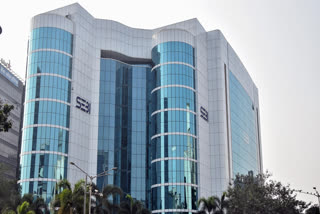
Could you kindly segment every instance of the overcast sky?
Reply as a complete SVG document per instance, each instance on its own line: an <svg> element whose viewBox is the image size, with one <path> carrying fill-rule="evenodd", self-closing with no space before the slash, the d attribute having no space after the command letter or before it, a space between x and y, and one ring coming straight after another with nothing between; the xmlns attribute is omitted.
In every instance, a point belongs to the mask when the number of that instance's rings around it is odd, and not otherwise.
<svg viewBox="0 0 320 214"><path fill-rule="evenodd" d="M82 0L78 2L95 17L105 19L112 19L132 27L150 29L196 17L203 25L207 31L220 29L239 56L259 90L263 156L264 170L268 170L273 174L273 178L285 184L290 184L293 188L311 191L314 185L320 190L320 83L320 0L314 0L181 0L120 0L112 1ZM11 61L12 67L16 73L23 77L25 73L29 25L31 16L76 2L68 0L29 0L25 1L9 0L2 0L0 7L0 25L3 31L0 37L0 58ZM301 196L304 200L316 202L316 198L305 196Z"/></svg>

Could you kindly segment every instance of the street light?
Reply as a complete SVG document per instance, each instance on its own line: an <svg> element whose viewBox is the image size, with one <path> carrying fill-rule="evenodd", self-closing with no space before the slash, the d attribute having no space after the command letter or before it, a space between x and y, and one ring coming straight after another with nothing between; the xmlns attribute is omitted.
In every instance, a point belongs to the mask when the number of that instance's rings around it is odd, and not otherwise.
<svg viewBox="0 0 320 214"><path fill-rule="evenodd" d="M89 193L89 214L91 214L91 197L92 187L92 183L93 179L97 178L98 177L109 175L108 172L112 171L113 170L117 170L117 167L113 167L113 168L102 172L94 176L91 176L86 172L78 166L73 162L70 162L71 165L73 165L86 175L85 183L84 200L84 214L85 214L86 210L86 188L87 182L87 178L88 176L90 180Z"/></svg>
<svg viewBox="0 0 320 214"><path fill-rule="evenodd" d="M293 191L305 194L310 195L316 196L318 199L318 203L319 213L320 211L320 195L316 188L317 187L313 187L313 189L314 189L316 193L309 192L305 192L301 190L297 190L293 189Z"/></svg>
<svg viewBox="0 0 320 214"><path fill-rule="evenodd" d="M315 189L316 194L315 195L317 196L318 200L318 204L319 208L318 206L319 210L320 213L320 195L316 188L317 187L313 187L314 191Z"/></svg>

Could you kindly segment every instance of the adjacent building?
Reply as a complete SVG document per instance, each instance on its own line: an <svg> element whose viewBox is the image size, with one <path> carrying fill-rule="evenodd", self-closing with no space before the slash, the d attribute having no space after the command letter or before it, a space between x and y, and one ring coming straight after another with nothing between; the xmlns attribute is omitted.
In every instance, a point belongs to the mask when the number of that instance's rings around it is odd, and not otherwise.
<svg viewBox="0 0 320 214"><path fill-rule="evenodd" d="M18 175L19 156L20 152L21 133L22 123L21 125L23 110L24 82L17 74L12 71L10 67L10 63L8 63L2 59L0 61L0 101L2 105L6 104L13 105L14 109L10 113L9 119L12 123L12 128L7 132L0 132L0 163L4 165L6 169L4 174L7 178L12 179L16 179Z"/></svg>
<svg viewBox="0 0 320 214"><path fill-rule="evenodd" d="M101 177L95 181L100 189L111 183L118 186L133 197L144 202L154 213L194 213L197 209L196 201L201 197L221 194L227 187L232 178L238 173L246 174L250 171L257 173L262 172L261 142L260 138L258 90L237 55L219 30L207 32L196 18L150 30L132 28L112 20L96 19L77 3L35 16L32 20L29 41L24 120L21 155L21 176L19 182L22 188L22 193L34 193L50 200L54 194L55 183L66 177L72 183L84 178L84 174L69 163L73 162L90 174L95 175L113 167L118 167L117 171L105 177Z"/></svg>

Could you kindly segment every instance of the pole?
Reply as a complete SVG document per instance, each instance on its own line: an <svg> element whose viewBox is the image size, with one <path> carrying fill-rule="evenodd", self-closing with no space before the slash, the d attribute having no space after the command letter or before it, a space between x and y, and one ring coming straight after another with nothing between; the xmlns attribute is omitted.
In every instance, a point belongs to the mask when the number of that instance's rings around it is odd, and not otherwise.
<svg viewBox="0 0 320 214"><path fill-rule="evenodd" d="M320 196L318 192L317 193L318 202L319 214L320 212Z"/></svg>
<svg viewBox="0 0 320 214"><path fill-rule="evenodd" d="M87 176L86 174L85 179L84 193L84 212L83 213L85 214L86 212L86 194L87 180Z"/></svg>
<svg viewBox="0 0 320 214"><path fill-rule="evenodd" d="M320 214L320 195L316 188L317 187L313 187L314 191L315 189L316 194L314 194L317 198L318 200L318 204L319 212Z"/></svg>
<svg viewBox="0 0 320 214"><path fill-rule="evenodd" d="M91 199L92 185L92 178L90 177L89 176L90 180L89 193L89 214L91 214Z"/></svg>
<svg viewBox="0 0 320 214"><path fill-rule="evenodd" d="M87 186L87 177L89 177L90 181L89 192L90 190L89 195L89 214L91 214L91 199L92 187L92 183L93 179L97 178L98 177L109 175L108 172L113 170L117 170L117 167L114 167L111 169L104 171L101 173L94 176L91 176L86 172L78 166L73 162L71 162L69 163L77 168L86 175L85 185L86 184ZM86 202L86 185L85 187L84 204L84 214L86 213L86 208L85 210Z"/></svg>

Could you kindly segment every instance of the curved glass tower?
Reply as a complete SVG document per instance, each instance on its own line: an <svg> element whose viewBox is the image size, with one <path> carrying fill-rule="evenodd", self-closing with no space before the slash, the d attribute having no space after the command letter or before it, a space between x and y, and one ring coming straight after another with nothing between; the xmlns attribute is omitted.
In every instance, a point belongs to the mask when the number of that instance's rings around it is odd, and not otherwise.
<svg viewBox="0 0 320 214"><path fill-rule="evenodd" d="M152 107L151 114L151 168L152 180L151 185L152 209L153 213L169 213L184 212L188 213L196 210L197 192L197 166L196 125L196 109L194 48L189 44L183 42L171 41L159 44L152 49L152 60L155 66L152 68L153 84L153 88L151 92Z"/></svg>
<svg viewBox="0 0 320 214"><path fill-rule="evenodd" d="M100 190L109 184L118 186L135 199L142 201L153 213L197 213L197 198L222 195L236 173L247 174L249 170L257 173L262 172L262 165L259 118L259 103L258 90L241 61L219 30L206 31L196 18L153 29L141 29L133 28L112 20L96 19L77 3L37 15L31 21L31 34L29 44L24 121L21 156L21 176L19 182L22 187L22 194L31 193L45 197L48 203L53 194L55 183L66 177L72 185L85 178L84 171L93 176L117 166L117 171L94 180ZM82 171L68 163L73 161Z"/></svg>
<svg viewBox="0 0 320 214"><path fill-rule="evenodd" d="M20 178L19 182L22 188L22 194L28 193L35 194L40 196L49 202L53 195L56 182L67 177L69 130L71 84L72 46L73 37L72 34L62 29L50 27L40 27L32 30L29 42L28 61L26 80L26 85L24 119L20 165Z"/></svg>

